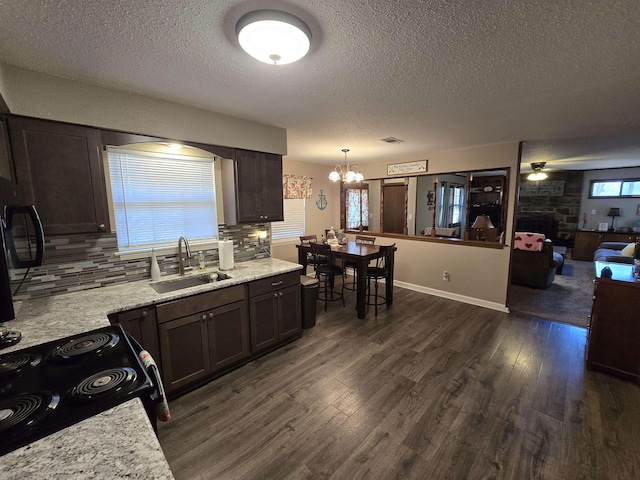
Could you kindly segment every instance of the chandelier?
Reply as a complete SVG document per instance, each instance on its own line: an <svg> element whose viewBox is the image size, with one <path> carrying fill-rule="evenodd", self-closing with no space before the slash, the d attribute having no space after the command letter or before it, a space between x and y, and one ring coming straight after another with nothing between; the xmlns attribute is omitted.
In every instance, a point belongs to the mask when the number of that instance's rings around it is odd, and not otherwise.
<svg viewBox="0 0 640 480"><path fill-rule="evenodd" d="M347 153L351 150L347 149L341 149L345 156L344 161L344 166L337 165L333 171L329 175L329 179L335 182L336 181L340 180L347 183L354 182L361 182L364 180L364 176L359 172L358 166L354 165L352 166L347 163Z"/></svg>
<svg viewBox="0 0 640 480"><path fill-rule="evenodd" d="M536 163L532 163L530 164L533 171L528 175L527 180L532 181L537 181L544 180L548 177L547 174L542 171L547 162L538 162Z"/></svg>

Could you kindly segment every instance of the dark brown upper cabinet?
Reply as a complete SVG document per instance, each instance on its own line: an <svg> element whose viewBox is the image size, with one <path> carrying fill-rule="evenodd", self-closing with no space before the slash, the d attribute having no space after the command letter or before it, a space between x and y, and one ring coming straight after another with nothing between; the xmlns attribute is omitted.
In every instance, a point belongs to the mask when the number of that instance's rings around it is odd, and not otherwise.
<svg viewBox="0 0 640 480"><path fill-rule="evenodd" d="M69 124L22 117L9 117L8 126L16 177L23 203L36 205L46 234L53 235L98 232L105 232L109 230L108 213L101 151L100 130Z"/></svg>
<svg viewBox="0 0 640 480"><path fill-rule="evenodd" d="M234 160L235 170L237 222L242 223L254 223L278 221L284 220L283 213L282 174L282 159L280 155L236 149Z"/></svg>

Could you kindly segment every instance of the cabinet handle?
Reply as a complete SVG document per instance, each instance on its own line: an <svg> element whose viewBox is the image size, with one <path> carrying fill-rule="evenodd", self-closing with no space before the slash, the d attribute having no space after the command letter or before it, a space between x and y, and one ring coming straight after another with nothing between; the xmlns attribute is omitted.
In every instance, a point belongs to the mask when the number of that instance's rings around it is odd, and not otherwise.
<svg viewBox="0 0 640 480"><path fill-rule="evenodd" d="M278 297L282 297L283 295L283 294L281 291L278 295L280 296Z"/></svg>
<svg viewBox="0 0 640 480"><path fill-rule="evenodd" d="M101 231L105 231L106 229L106 228L105 224L101 224L98 226L98 230Z"/></svg>
<svg viewBox="0 0 640 480"><path fill-rule="evenodd" d="M141 314L141 315L143 318L147 316L147 314L148 314L146 309L142 311Z"/></svg>
<svg viewBox="0 0 640 480"><path fill-rule="evenodd" d="M202 322L206 321L207 316L205 315L207 314L202 314L201 320Z"/></svg>
<svg viewBox="0 0 640 480"><path fill-rule="evenodd" d="M270 284L274 287L277 287L281 285L282 285L283 282L281 281L277 281L279 282L273 282Z"/></svg>
<svg viewBox="0 0 640 480"><path fill-rule="evenodd" d="M277 293L273 293L274 298L277 298L278 296L278 294Z"/></svg>
<svg viewBox="0 0 640 480"><path fill-rule="evenodd" d="M214 314L210 312L208 315L210 320L212 320L214 318Z"/></svg>

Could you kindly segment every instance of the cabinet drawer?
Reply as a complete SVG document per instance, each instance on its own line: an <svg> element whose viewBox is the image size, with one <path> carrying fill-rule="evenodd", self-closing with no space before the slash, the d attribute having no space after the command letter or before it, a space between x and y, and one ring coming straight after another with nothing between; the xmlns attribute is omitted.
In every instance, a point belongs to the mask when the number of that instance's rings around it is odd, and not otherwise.
<svg viewBox="0 0 640 480"><path fill-rule="evenodd" d="M245 289L244 285L239 285L200 294L157 305L156 309L158 322L161 323L228 304L245 299Z"/></svg>
<svg viewBox="0 0 640 480"><path fill-rule="evenodd" d="M249 296L252 297L277 290L294 285L299 284L300 280L300 271L295 271L250 282L249 287Z"/></svg>

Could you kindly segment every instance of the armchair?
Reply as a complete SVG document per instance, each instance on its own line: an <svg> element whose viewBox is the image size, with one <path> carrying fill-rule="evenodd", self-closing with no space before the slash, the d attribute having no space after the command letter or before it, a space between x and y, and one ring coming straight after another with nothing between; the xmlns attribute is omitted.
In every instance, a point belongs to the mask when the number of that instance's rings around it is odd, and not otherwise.
<svg viewBox="0 0 640 480"><path fill-rule="evenodd" d="M549 240L544 240L541 251L531 251L514 249L512 253L511 272L511 283L521 285L542 289L548 288L554 281L557 268L563 264L564 258L559 254L553 252L553 243Z"/></svg>

